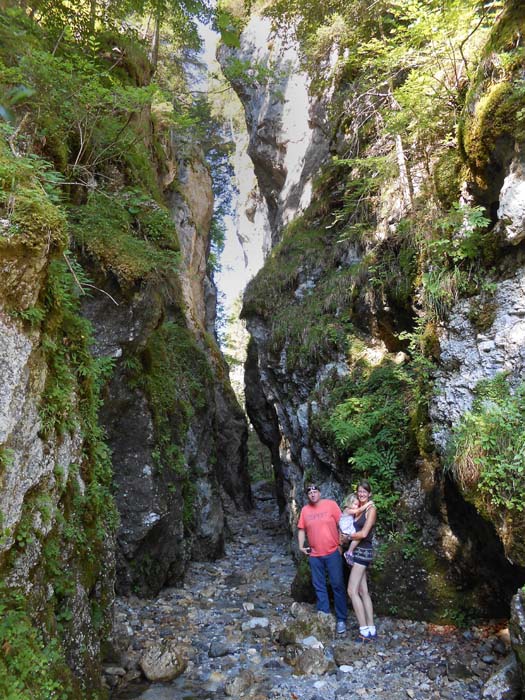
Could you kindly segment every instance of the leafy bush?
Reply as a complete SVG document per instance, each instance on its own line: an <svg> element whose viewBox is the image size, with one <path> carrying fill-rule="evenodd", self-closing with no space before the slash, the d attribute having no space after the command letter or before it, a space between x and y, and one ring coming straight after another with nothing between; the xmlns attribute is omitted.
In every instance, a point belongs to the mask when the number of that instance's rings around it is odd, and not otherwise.
<svg viewBox="0 0 525 700"><path fill-rule="evenodd" d="M385 530L396 523L395 505L399 497L395 487L398 470L409 458L411 450L410 406L412 398L411 379L405 369L389 362L376 367L357 367L341 390L347 397L335 406L321 422L321 426L328 438L345 457L351 468L350 475L345 475L349 486L361 478L367 478L372 485L374 502L378 508L378 524Z"/></svg>
<svg viewBox="0 0 525 700"><path fill-rule="evenodd" d="M504 374L498 374L493 379L480 382L476 388L476 396L471 410L465 413L458 425L454 428L449 465L456 480L465 492L478 493L490 508L503 508L510 511L523 511L525 507L525 383L520 384L513 392Z"/></svg>
<svg viewBox="0 0 525 700"><path fill-rule="evenodd" d="M70 680L70 672L64 664L60 647L56 640L45 643L42 634L33 625L25 612L21 602L5 596L5 590L2 590L2 600L0 604L0 645L2 652L0 659L0 696L5 700L19 700L27 698L34 700L67 700L72 697L72 688Z"/></svg>

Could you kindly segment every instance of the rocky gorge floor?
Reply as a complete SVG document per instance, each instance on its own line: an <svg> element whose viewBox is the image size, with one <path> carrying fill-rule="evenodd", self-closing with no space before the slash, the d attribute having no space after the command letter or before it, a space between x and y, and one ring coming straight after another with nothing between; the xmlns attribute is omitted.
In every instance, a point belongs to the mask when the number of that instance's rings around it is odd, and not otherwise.
<svg viewBox="0 0 525 700"><path fill-rule="evenodd" d="M349 614L347 635L336 637L334 617L315 612L314 605L294 603L289 592L295 572L287 535L280 528L276 504L269 489L262 483L254 488L256 507L252 513L239 513L233 526L234 533L222 560L192 563L183 587L166 589L155 600L141 600L134 596L116 600L116 636L123 651L119 664L105 667L105 678L115 700L222 700L226 698L244 698L254 700L339 700L356 696L376 700L428 699L507 700L517 697L515 671L507 630L496 624L460 629L389 618L377 619L378 640L364 645L356 643L357 628L353 614Z"/></svg>

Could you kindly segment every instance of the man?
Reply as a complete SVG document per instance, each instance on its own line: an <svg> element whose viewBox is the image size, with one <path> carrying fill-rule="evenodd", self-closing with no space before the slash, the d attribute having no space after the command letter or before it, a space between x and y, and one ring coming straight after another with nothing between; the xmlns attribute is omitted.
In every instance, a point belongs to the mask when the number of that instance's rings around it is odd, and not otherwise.
<svg viewBox="0 0 525 700"><path fill-rule="evenodd" d="M339 533L338 526L341 511L336 502L330 499L322 499L318 486L309 483L306 488L308 503L302 508L298 523L298 539L299 549L309 557L313 585L316 593L317 601L317 610L327 613L330 611L326 577L327 572L333 592L336 616L336 632L343 635L346 631L347 607L346 591L344 583L342 559L339 549ZM305 536L308 540L308 547L305 546Z"/></svg>

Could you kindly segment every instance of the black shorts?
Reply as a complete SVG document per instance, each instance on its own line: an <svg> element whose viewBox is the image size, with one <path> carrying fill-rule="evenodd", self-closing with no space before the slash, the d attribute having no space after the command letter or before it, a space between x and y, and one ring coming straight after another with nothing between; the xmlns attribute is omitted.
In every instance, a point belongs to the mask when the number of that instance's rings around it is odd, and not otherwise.
<svg viewBox="0 0 525 700"><path fill-rule="evenodd" d="M354 563L368 567L373 561L374 556L373 549L370 545L370 547L357 546L353 553L353 557Z"/></svg>

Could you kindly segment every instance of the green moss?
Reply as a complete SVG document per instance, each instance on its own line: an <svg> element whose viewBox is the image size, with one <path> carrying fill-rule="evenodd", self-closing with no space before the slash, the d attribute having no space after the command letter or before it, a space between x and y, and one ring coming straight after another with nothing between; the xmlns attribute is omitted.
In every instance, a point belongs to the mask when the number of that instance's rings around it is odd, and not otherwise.
<svg viewBox="0 0 525 700"><path fill-rule="evenodd" d="M290 299L299 282L299 269L309 266L321 261L328 242L326 234L318 228L314 228L306 222L304 218L299 218L287 226L283 233L282 241L272 251L266 262L264 267L249 284L246 290L244 299L243 316L255 314L267 319L274 310Z"/></svg>
<svg viewBox="0 0 525 700"><path fill-rule="evenodd" d="M422 355L429 358L439 359L441 351L438 332L438 327L435 321L428 321L425 325L419 337L419 344Z"/></svg>
<svg viewBox="0 0 525 700"><path fill-rule="evenodd" d="M451 577L449 565L437 556L436 552L418 542L414 546L414 540L405 533L397 533L382 545L377 560L371 568L371 583L374 593L374 608L381 614L411 619L421 619L438 624L452 624L460 626L480 616L480 611L475 601L475 594L458 589ZM417 579L417 595L414 595L413 581ZM391 584L395 579L396 585Z"/></svg>
<svg viewBox="0 0 525 700"><path fill-rule="evenodd" d="M156 448L153 455L157 468L169 484L168 489L171 493L182 497L182 518L186 528L193 523L196 489L193 472L184 459L184 450L188 430L194 415L205 409L212 393L213 376L206 355L198 345L192 332L185 327L173 322L166 322L151 334L140 358L126 363L130 374L130 382L145 391L153 415Z"/></svg>
<svg viewBox="0 0 525 700"><path fill-rule="evenodd" d="M490 329L492 326L496 317L498 307L496 301L493 299L484 299L477 303L471 306L468 315L470 321L474 327L479 333L483 333Z"/></svg>
<svg viewBox="0 0 525 700"><path fill-rule="evenodd" d="M460 189L463 178L462 168L463 164L460 154L457 149L448 149L441 154L435 163L432 174L436 195L445 208L449 208L460 199Z"/></svg>
<svg viewBox="0 0 525 700"><path fill-rule="evenodd" d="M482 191L491 188L493 175L489 167L501 159L500 149L504 138L520 141L525 140L525 123L523 117L523 111L525 107L525 90L522 77L525 60L525 53L521 45L521 38L525 25L525 12L523 6L512 3L507 5L492 31L481 58L477 74L472 82L466 101L466 107L459 131L460 145ZM509 146L511 153L513 143Z"/></svg>
<svg viewBox="0 0 525 700"><path fill-rule="evenodd" d="M287 227L283 240L274 250L264 267L250 284L245 294L242 316L258 315L268 319L271 331L269 347L274 354L286 353L286 366L289 371L328 359L338 352L344 352L346 347L346 326L353 300L356 296L356 285L360 273L353 268L333 269L333 263L340 250L333 232L327 233L324 229L308 226L302 218Z"/></svg>
<svg viewBox="0 0 525 700"><path fill-rule="evenodd" d="M277 355L284 349L286 356L286 367L290 372L299 367L306 368L313 362L317 365L328 359L338 352L343 352L346 346L346 336L344 323L332 317L327 317L328 312L325 308L326 300L322 289L317 288L315 292L306 296L302 301L281 306L274 314L271 324L271 336L269 347L272 352ZM353 286L348 286L347 291L351 294ZM344 276L344 272L337 275Z"/></svg>
<svg viewBox="0 0 525 700"><path fill-rule="evenodd" d="M53 180L57 174L49 170L49 164L37 157L14 157L4 140L0 138L0 217L3 221L0 231L0 258L3 262L0 289L3 298L13 311L26 312L33 302L41 283L42 271L47 256L63 249L67 241L66 217L54 200L56 193L55 188L49 185L49 178ZM18 263L21 258L25 261L23 267Z"/></svg>
<svg viewBox="0 0 525 700"><path fill-rule="evenodd" d="M78 245L90 256L96 259L103 271L114 273L122 285L126 287L151 276L163 273L176 273L180 258L177 252L178 244L176 233L164 210L138 211L136 216L130 212L126 199L94 193L83 207L77 208L73 232ZM164 249L160 249L157 243L161 243Z"/></svg>
<svg viewBox="0 0 525 700"><path fill-rule="evenodd" d="M190 330L175 323L166 322L152 334L142 355L143 377L142 381L150 399L157 425L163 424L164 428L160 432L169 436L178 446L183 444L190 421L195 412L204 408L212 380L211 371L204 353L198 346ZM168 430L168 420L173 426Z"/></svg>
<svg viewBox="0 0 525 700"><path fill-rule="evenodd" d="M517 112L525 107L525 90L509 82L501 82L495 85L490 86L484 95L477 101L474 117L466 123L463 134L463 145L470 165L485 185L483 178L486 169L490 162L499 140L505 135L511 135L520 140L525 134L517 118Z"/></svg>
<svg viewBox="0 0 525 700"><path fill-rule="evenodd" d="M505 4L505 8L491 33L490 39L484 53L484 58L488 58L492 52L512 52L519 56L520 41L525 24L525 8L520 0L511 0Z"/></svg>
<svg viewBox="0 0 525 700"><path fill-rule="evenodd" d="M148 57L147 47L139 43L135 37L130 37L115 31L106 31L98 34L98 40L100 44L99 54L101 59L106 61L111 67L115 75L119 77L123 83L131 81L138 86L144 86L149 84L153 73L153 68Z"/></svg>
<svg viewBox="0 0 525 700"><path fill-rule="evenodd" d="M301 602L315 602L315 592L312 583L310 566L306 557L302 557L298 563L295 576L291 586L291 594L294 600Z"/></svg>

